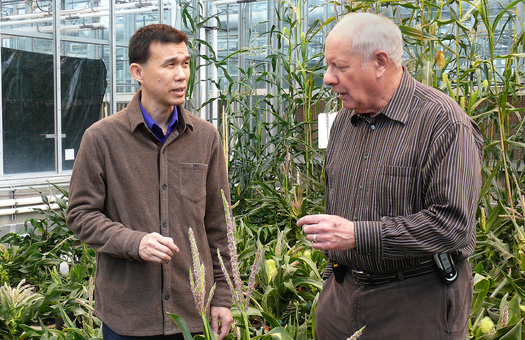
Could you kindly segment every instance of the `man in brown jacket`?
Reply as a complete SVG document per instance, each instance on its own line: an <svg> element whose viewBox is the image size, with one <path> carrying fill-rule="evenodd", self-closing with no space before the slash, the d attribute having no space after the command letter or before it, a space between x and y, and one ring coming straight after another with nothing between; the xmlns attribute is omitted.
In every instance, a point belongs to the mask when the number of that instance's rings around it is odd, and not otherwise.
<svg viewBox="0 0 525 340"><path fill-rule="evenodd" d="M213 330L223 338L228 334L231 323L231 295L216 252L219 248L227 267L231 267L227 243L226 226L221 196L221 189L229 196L226 165L218 132L211 124L187 112L183 107L190 70L186 34L166 25L149 25L138 30L131 39L129 45L130 73L142 86L125 109L96 123L85 132L72 173L67 221L69 226L81 240L95 249L97 262L95 298L95 313L103 322L104 339L182 339L180 330L167 313L178 314L184 318L190 331L196 333L203 332L202 319L196 308L190 288L189 273L192 262L188 231L193 228L202 263L205 267L207 293L217 283L210 310Z"/></svg>

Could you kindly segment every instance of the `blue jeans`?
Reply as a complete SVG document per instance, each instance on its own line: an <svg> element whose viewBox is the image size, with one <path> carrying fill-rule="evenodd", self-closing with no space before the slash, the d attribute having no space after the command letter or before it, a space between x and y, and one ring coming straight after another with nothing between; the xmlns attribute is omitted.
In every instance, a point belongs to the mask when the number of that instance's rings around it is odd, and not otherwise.
<svg viewBox="0 0 525 340"><path fill-rule="evenodd" d="M116 333L107 326L104 323L102 328L103 334L103 339L106 340L184 340L182 333L171 335L144 336L126 336L120 335ZM193 333L192 336L196 335L200 333Z"/></svg>

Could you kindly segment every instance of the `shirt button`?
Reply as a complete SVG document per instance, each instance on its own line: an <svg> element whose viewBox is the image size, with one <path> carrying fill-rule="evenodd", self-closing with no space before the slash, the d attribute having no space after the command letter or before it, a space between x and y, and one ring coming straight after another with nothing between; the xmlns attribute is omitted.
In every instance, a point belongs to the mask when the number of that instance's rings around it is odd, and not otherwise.
<svg viewBox="0 0 525 340"><path fill-rule="evenodd" d="M196 164L194 164L193 167L194 170L197 170L198 169L198 165Z"/></svg>
<svg viewBox="0 0 525 340"><path fill-rule="evenodd" d="M166 190L167 189L167 185L165 183L162 187L163 190Z"/></svg>
<svg viewBox="0 0 525 340"><path fill-rule="evenodd" d="M368 155L365 155L364 158L366 161L368 159Z"/></svg>
<svg viewBox="0 0 525 340"><path fill-rule="evenodd" d="M359 185L359 190L362 190L363 185Z"/></svg>
<svg viewBox="0 0 525 340"><path fill-rule="evenodd" d="M375 130L375 125L371 125L370 129L371 128L373 130Z"/></svg>
<svg viewBox="0 0 525 340"><path fill-rule="evenodd" d="M170 296L171 295L167 294L165 296L165 300L169 300Z"/></svg>
<svg viewBox="0 0 525 340"><path fill-rule="evenodd" d="M164 222L163 225L164 229L165 228L168 226L167 222Z"/></svg>
<svg viewBox="0 0 525 340"><path fill-rule="evenodd" d="M357 220L358 217L356 216L354 216L354 220Z"/></svg>

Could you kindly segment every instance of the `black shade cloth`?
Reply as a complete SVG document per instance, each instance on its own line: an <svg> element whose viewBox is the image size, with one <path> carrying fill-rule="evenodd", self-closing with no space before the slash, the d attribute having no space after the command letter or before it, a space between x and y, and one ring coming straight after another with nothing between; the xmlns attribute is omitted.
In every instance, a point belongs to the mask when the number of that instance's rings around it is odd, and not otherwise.
<svg viewBox="0 0 525 340"><path fill-rule="evenodd" d="M50 171L55 171L54 121L54 92L53 55L1 48L2 92L2 105L4 174L11 174ZM106 79L107 71L103 60L67 57L61 57L61 100L62 134L66 136L62 140L62 159L64 160L64 150L73 148L75 155L78 150L83 133L92 124L100 119L102 105L107 83ZM72 169L73 160L63 161L63 170Z"/></svg>

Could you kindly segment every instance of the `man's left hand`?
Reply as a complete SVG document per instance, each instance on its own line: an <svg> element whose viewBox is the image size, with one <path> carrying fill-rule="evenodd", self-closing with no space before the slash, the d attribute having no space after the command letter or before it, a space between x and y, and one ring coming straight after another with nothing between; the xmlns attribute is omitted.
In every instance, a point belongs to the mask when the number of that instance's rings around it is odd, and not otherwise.
<svg viewBox="0 0 525 340"><path fill-rule="evenodd" d="M300 228L302 226L308 240L312 241L312 247L317 249L326 250L344 250L356 248L354 223L337 215L318 214L320 215L309 215L303 217L297 221L297 224Z"/></svg>
<svg viewBox="0 0 525 340"><path fill-rule="evenodd" d="M221 339L225 338L230 332L231 325L233 320L232 315L230 309L223 307L214 307L212 306L210 311L211 313L212 325L212 329L214 333L219 335Z"/></svg>

